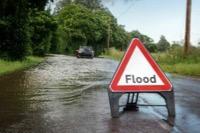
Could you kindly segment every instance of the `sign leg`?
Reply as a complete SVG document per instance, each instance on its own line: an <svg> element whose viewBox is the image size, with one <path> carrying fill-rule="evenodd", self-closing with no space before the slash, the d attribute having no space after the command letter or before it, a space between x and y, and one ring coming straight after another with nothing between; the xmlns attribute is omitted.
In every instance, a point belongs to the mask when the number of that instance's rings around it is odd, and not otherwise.
<svg viewBox="0 0 200 133"><path fill-rule="evenodd" d="M160 94L165 100L168 113L168 119L167 120L169 124L174 125L175 113L175 105L174 92L172 88L172 91L168 92L160 92Z"/></svg>
<svg viewBox="0 0 200 133"><path fill-rule="evenodd" d="M128 93L127 102L126 107L125 105L124 111L138 111L138 107L137 104L139 93ZM135 100L134 102L134 98L135 96Z"/></svg>
<svg viewBox="0 0 200 133"><path fill-rule="evenodd" d="M120 114L119 109L119 100L122 95L122 93L114 93L110 91L108 91L109 97L110 106L111 112L111 116L115 118L119 117Z"/></svg>

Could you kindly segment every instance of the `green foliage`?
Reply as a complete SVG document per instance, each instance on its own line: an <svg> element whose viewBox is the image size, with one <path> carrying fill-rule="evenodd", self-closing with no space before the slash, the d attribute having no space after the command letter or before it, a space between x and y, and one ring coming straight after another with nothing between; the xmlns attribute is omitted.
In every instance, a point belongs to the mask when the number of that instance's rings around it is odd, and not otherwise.
<svg viewBox="0 0 200 133"><path fill-rule="evenodd" d="M180 42L178 42L174 41L171 46L171 49L180 48L181 48L181 46Z"/></svg>
<svg viewBox="0 0 200 133"><path fill-rule="evenodd" d="M28 12L27 14L28 9L27 7L28 3L24 0L8 1L3 0L3 1L0 5L2 10L0 14L1 14L0 19L1 23L0 24L0 31L1 35L0 40L0 57L13 60L20 59L20 60L25 58L24 57L27 55L29 46L30 38L29 40L28 23Z"/></svg>
<svg viewBox="0 0 200 133"><path fill-rule="evenodd" d="M191 47L189 53L187 57L184 57L183 54L183 47L179 45L178 46L176 42L176 45L172 45L168 51L166 52L159 53L153 54L154 59L158 62L165 71L175 73L187 75L200 76L200 48L198 47Z"/></svg>
<svg viewBox="0 0 200 133"><path fill-rule="evenodd" d="M110 42L112 47L112 44L117 44L114 46L117 46L121 48L123 44L127 43L127 35L123 27L118 26L117 22L116 20L108 10L100 9L94 11L82 5L73 4L69 4L62 8L57 14L57 19L60 26L59 28L62 29L62 30L65 34L64 38L62 37L65 43L68 54L72 54L75 50L79 48L80 45L86 45L91 46L94 48L96 55L97 55L101 54L106 46L106 43L108 34L111 34L111 37ZM110 33L108 33L108 29L110 29Z"/></svg>
<svg viewBox="0 0 200 133"><path fill-rule="evenodd" d="M27 0L29 4L29 7L33 9L39 9L37 10L43 11L46 5L46 3L50 2L49 1L53 2L55 0Z"/></svg>
<svg viewBox="0 0 200 133"><path fill-rule="evenodd" d="M71 6L67 6L60 11L58 17L58 21L61 27L60 28L64 31L65 35L65 38L63 38L66 43L66 48L71 52L73 51L79 47L79 45L83 45L87 43L87 41L88 41L86 36L90 36L91 34L91 40L94 39L90 32L90 35L88 34L90 25L92 26L93 25L92 22L91 14L89 11L89 10L82 6L70 5ZM71 50L72 48L72 51Z"/></svg>
<svg viewBox="0 0 200 133"><path fill-rule="evenodd" d="M117 49L107 51L108 55L112 54L118 58L118 51L120 56L127 47L128 42L133 38L139 38L148 50L153 53L158 52L166 52L156 57L160 63L168 63L173 65L178 62L181 63L191 63L200 62L200 52L199 47L191 47L188 57L183 58L182 53L182 47L175 41L170 48L170 44L163 35L160 40L156 45L153 40L153 39L137 31L133 31L129 33L125 32L124 26L118 24L116 19L109 10L103 7L100 0L62 0L58 3L63 3L60 9L53 15L46 11L44 9L48 0L1 0L0 5L1 10L0 15L0 58L11 60L23 60L28 55L44 55L48 53L62 53L73 54L75 50L79 48L80 45L85 45L92 46L95 51L95 55L97 56L104 52L108 47L114 47Z"/></svg>
<svg viewBox="0 0 200 133"><path fill-rule="evenodd" d="M84 6L90 9L94 10L103 8L103 5L101 4L101 0L60 0L57 5L58 10L70 4L79 4Z"/></svg>
<svg viewBox="0 0 200 133"><path fill-rule="evenodd" d="M170 47L170 43L166 40L165 36L161 36L159 42L157 44L158 51L163 52L169 49Z"/></svg>
<svg viewBox="0 0 200 133"><path fill-rule="evenodd" d="M61 10L56 13L56 16L49 14L49 12L43 10L48 0L15 0L17 1L9 0L2 0L0 3L0 7L2 10L0 13L0 34L1 32L0 41L0 58L15 60L20 60L24 59L28 55L38 55L42 56L49 52L54 53L63 53L64 51L68 54L73 54L75 50L79 48L80 45L88 45L93 47L96 55L102 54L107 46L114 47L123 50L125 49L129 40L128 35L123 26L118 25L115 17L111 14L112 13L103 7L100 0L76 0L72 1L68 0L61 1L66 3Z"/></svg>
<svg viewBox="0 0 200 133"><path fill-rule="evenodd" d="M155 43L150 43L147 45L144 46L148 49L148 51L152 53L156 53L158 50L158 49Z"/></svg>
<svg viewBox="0 0 200 133"><path fill-rule="evenodd" d="M31 50L31 41L30 36L31 38L31 33L29 25L30 13L31 10L37 8L41 10L43 10L46 4L47 0L28 0L30 1L24 0L1 0L0 5L1 10L0 15L0 32L1 36L0 39L0 57L5 59L14 60L20 60L24 59L26 55L30 54Z"/></svg>
<svg viewBox="0 0 200 133"><path fill-rule="evenodd" d="M148 35L141 34L139 31L135 30L137 31L133 31L129 33L130 35L131 40L132 38L136 38L140 39L140 40L145 46L148 50L150 52L157 52L157 48L156 44L153 43L153 39L147 36Z"/></svg>
<svg viewBox="0 0 200 133"><path fill-rule="evenodd" d="M74 0L74 3L79 4L81 4L87 7L88 8L93 9L97 9L102 8L101 0Z"/></svg>
<svg viewBox="0 0 200 133"><path fill-rule="evenodd" d="M129 38L128 33L127 33L122 25L116 26L116 28L117 29L113 30L112 35L113 39L112 42L112 46L117 48L118 49L122 50L126 50L127 46L129 42Z"/></svg>
<svg viewBox="0 0 200 133"><path fill-rule="evenodd" d="M124 52L122 51L117 50L116 48L112 47L113 48L109 48L108 51L107 49L103 55L101 55L101 56L112 59L120 61L122 58L124 54Z"/></svg>
<svg viewBox="0 0 200 133"><path fill-rule="evenodd" d="M161 68L165 71L167 72L179 74L183 75L198 76L199 78L200 74L200 68L199 70L200 66L200 63L194 63L190 64L184 63L178 63L176 64L171 65L169 64L160 64Z"/></svg>
<svg viewBox="0 0 200 133"><path fill-rule="evenodd" d="M42 56L49 52L50 46L51 48L51 43L55 43L52 45L51 51L54 52L54 47L56 52L56 48L54 45L56 45L57 33L56 35L57 27L58 27L57 23L53 17L46 11L35 11L32 13L30 25L32 28L32 34L31 38L32 44L31 43L33 55L38 55Z"/></svg>
<svg viewBox="0 0 200 133"><path fill-rule="evenodd" d="M50 41L51 45L51 48L50 46L49 52L52 53L57 54L62 53L62 48L61 44L60 35L58 29L52 33L51 42Z"/></svg>
<svg viewBox="0 0 200 133"><path fill-rule="evenodd" d="M142 41L144 44L148 45L148 44L153 42L153 39L145 35L140 33L140 32L136 30L137 31L134 31L130 32L130 37L133 38L139 38L141 42Z"/></svg>

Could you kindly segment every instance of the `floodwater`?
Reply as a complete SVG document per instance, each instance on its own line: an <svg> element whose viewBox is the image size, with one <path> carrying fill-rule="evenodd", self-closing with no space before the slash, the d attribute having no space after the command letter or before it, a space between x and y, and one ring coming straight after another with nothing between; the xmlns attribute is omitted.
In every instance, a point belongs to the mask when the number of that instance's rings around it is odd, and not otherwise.
<svg viewBox="0 0 200 133"><path fill-rule="evenodd" d="M52 55L47 57L46 61L31 69L17 72L0 77L0 132L17 133L89 133L115 133L150 132L154 133L158 132L189 132L194 133L199 131L200 123L200 100L200 80L181 77L169 76L175 87L176 109L177 114L174 127L172 127L165 122L167 113L165 108L161 107L140 107L139 112L127 112L122 114L120 118L116 119L111 118L107 92L107 87L118 64L118 62L107 59L96 58L94 59L79 59L72 57L61 55ZM155 94L140 94L139 103L164 104L164 100L159 96ZM123 95L121 102L123 104L126 97Z"/></svg>

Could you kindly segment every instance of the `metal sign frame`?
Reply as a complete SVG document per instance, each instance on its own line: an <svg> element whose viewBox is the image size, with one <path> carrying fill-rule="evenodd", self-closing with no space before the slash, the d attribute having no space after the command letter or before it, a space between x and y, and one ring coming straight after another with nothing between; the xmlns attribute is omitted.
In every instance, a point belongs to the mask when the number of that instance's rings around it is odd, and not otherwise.
<svg viewBox="0 0 200 133"><path fill-rule="evenodd" d="M174 126L175 112L175 107L174 90L172 85L165 74L162 71L155 61L153 59L150 54L140 41L140 40L136 38L137 39L133 39L126 52L120 64L117 69L113 78L109 86L108 90L109 102L110 102L111 116L114 118L118 118L123 111L133 110L138 111L139 106L164 106L167 108L168 116L167 121L170 125ZM164 85L130 85L132 86L126 85L118 85L118 83L134 51L136 47L136 46L140 49L142 53L145 57L154 70L160 78L163 81ZM164 105L139 105L138 102L138 98L140 93L156 93L160 95L160 96L164 98L166 104ZM122 95L128 93L127 101L126 106L125 104L122 112L119 110L121 106L119 105L119 101Z"/></svg>
<svg viewBox="0 0 200 133"><path fill-rule="evenodd" d="M128 96L126 105L124 105L124 110L122 111L135 110L133 111L138 111L139 106L144 106L142 105L138 105L138 99L139 93L156 93L154 92L128 92L124 93L118 92L111 92L109 88L108 90L109 100L111 112L111 116L114 118L118 118L122 112L120 112L120 108L121 106L119 104L119 100L121 97L123 95L127 93L128 93ZM175 105L174 92L172 87L172 91L162 92L155 92L158 94L163 97L166 103L166 105L144 105L147 106L165 106L167 109L168 115L167 122L171 125L173 126L174 125L175 115ZM135 100L134 102L134 97L136 97ZM131 95L132 93L132 97Z"/></svg>

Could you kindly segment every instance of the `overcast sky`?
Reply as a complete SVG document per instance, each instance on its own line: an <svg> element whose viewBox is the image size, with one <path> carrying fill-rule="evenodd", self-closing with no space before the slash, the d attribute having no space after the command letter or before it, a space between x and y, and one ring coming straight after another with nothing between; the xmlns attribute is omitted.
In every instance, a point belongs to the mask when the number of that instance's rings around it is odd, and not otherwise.
<svg viewBox="0 0 200 133"><path fill-rule="evenodd" d="M125 28L127 31L138 30L142 33L147 35L153 38L156 43L159 39L161 35L165 35L168 40L171 41L180 41L185 38L184 37L185 24L186 0L112 0L115 2L109 2L105 0L107 2L103 2L104 5L109 8L109 9L117 19L119 24L125 25ZM192 11L192 23L191 40L193 44L196 44L200 39L200 0L193 0ZM129 1L130 2L125 2L125 1Z"/></svg>

